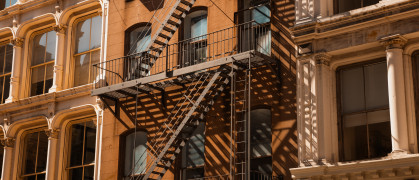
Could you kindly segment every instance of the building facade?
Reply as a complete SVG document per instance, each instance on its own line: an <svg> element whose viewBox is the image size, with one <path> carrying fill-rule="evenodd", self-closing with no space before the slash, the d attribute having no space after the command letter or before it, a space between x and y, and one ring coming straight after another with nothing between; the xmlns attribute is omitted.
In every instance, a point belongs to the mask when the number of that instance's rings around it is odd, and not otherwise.
<svg viewBox="0 0 419 180"><path fill-rule="evenodd" d="M296 0L296 23L292 30L295 42L298 46L297 69L297 103L299 167L290 169L294 179L419 179L418 130L418 73L417 69L418 31L417 23L418 9L418 1L399 0L351 1L339 0L311 1Z"/></svg>

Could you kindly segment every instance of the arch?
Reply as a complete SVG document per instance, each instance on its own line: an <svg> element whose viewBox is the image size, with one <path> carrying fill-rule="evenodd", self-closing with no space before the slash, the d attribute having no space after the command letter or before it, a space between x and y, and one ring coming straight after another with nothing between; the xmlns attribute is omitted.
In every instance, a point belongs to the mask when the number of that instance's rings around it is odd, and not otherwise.
<svg viewBox="0 0 419 180"><path fill-rule="evenodd" d="M151 31L147 28L151 28L153 27L153 24L146 22L140 22L135 24L134 24L130 26L127 28L126 29L124 33L124 54L127 55L131 53L131 48L132 48L130 44L131 44L130 37L130 33L139 28L144 28L140 34L144 36L142 37L143 39L146 34L143 34L144 30L146 30L146 32L150 32L152 35L152 28L151 30ZM138 42L138 37L137 40Z"/></svg>
<svg viewBox="0 0 419 180"><path fill-rule="evenodd" d="M89 0L82 3L77 4L64 9L59 16L57 21L57 25L61 25L63 24L67 25L71 24L71 22L80 17L86 15L93 13L93 12L98 10L99 6L102 10L103 5L97 1L93 1Z"/></svg>
<svg viewBox="0 0 419 180"><path fill-rule="evenodd" d="M50 123L48 127L50 129L57 129L61 127L66 121L68 119L76 118L81 116L93 114L97 117L99 117L101 112L100 108L96 107L97 106L90 104L86 104L88 105L85 105L73 107L69 109L63 110L59 112L52 118Z"/></svg>
<svg viewBox="0 0 419 180"><path fill-rule="evenodd" d="M51 13L46 13L33 19L26 21L19 25L17 31L16 29L16 33L15 37L25 37L28 33L29 31L39 27L44 26L51 24L57 24L57 19L55 14Z"/></svg>
<svg viewBox="0 0 419 180"><path fill-rule="evenodd" d="M0 38L3 37L12 35L12 39L13 39L17 36L15 34L17 33L12 29L14 28L8 27L2 27L4 28L0 28Z"/></svg>
<svg viewBox="0 0 419 180"><path fill-rule="evenodd" d="M48 118L45 116L38 116L34 117L17 121L11 124L7 129L5 135L5 137L16 137L17 134L20 130L33 127L35 126L48 125Z"/></svg>

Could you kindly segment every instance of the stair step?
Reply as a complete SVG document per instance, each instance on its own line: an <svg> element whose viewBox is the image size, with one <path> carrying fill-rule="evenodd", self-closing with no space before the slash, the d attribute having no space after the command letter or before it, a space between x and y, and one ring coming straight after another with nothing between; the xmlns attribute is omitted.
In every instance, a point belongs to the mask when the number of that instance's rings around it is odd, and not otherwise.
<svg viewBox="0 0 419 180"><path fill-rule="evenodd" d="M181 3L187 5L187 6L191 6L194 5L190 2L185 0L181 0Z"/></svg>
<svg viewBox="0 0 419 180"><path fill-rule="evenodd" d="M161 157L161 160L166 161L172 161L174 159L170 158L163 157L162 159Z"/></svg>
<svg viewBox="0 0 419 180"><path fill-rule="evenodd" d="M152 174L156 174L162 176L164 175L164 173L156 171L152 171Z"/></svg>
<svg viewBox="0 0 419 180"><path fill-rule="evenodd" d="M162 51L162 49L160 48L152 47L151 46L150 51L158 52L156 53L161 53Z"/></svg>
<svg viewBox="0 0 419 180"><path fill-rule="evenodd" d="M172 20L168 20L167 23L172 25L175 26L179 26L179 23Z"/></svg>
<svg viewBox="0 0 419 180"><path fill-rule="evenodd" d="M182 17L183 13L179 15L180 14L177 14L173 13L172 16L173 17L179 20L184 18L183 17L183 15Z"/></svg>
<svg viewBox="0 0 419 180"><path fill-rule="evenodd" d="M172 37L166 35L162 33L161 33L157 36L159 36L168 40Z"/></svg>
<svg viewBox="0 0 419 180"><path fill-rule="evenodd" d="M165 43L158 40L155 40L155 43L158 44L162 46L167 45Z"/></svg>
<svg viewBox="0 0 419 180"><path fill-rule="evenodd" d="M170 28L166 26L162 28L164 29L162 30L168 31L166 32L174 33L176 30Z"/></svg>
<svg viewBox="0 0 419 180"><path fill-rule="evenodd" d="M176 9L182 12L186 12L189 11L179 6L177 6Z"/></svg>
<svg viewBox="0 0 419 180"><path fill-rule="evenodd" d="M157 164L157 167L166 169L167 168L171 168L169 167L161 164Z"/></svg>

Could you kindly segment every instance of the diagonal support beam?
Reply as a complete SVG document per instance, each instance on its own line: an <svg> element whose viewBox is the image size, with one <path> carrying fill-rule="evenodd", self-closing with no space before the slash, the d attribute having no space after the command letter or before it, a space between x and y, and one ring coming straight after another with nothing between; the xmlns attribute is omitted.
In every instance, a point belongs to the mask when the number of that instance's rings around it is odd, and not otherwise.
<svg viewBox="0 0 419 180"><path fill-rule="evenodd" d="M106 103L108 102L104 100L104 97L99 97L102 101L103 103L104 101L105 107L106 109L107 107L114 116L115 117L119 120L122 125L123 125L128 129L130 129L128 125L123 121L117 113L113 110L112 109L108 103ZM115 108L117 107L116 105ZM117 102L116 104L118 104Z"/></svg>

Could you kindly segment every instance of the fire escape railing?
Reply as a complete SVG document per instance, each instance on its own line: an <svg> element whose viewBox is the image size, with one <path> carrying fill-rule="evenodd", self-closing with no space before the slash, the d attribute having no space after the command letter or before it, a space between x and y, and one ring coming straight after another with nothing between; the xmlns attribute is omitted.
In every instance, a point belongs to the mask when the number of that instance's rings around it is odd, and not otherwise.
<svg viewBox="0 0 419 180"><path fill-rule="evenodd" d="M214 60L249 51L258 51L265 54L264 47L270 47L270 37L263 36L270 31L270 24L259 24L253 21L248 22L200 36L177 42L157 49L153 49L123 57L114 59L99 63L93 65L93 77L96 77L93 84L95 89L101 88L133 80L169 72L178 69ZM151 51L161 51L159 56L152 55Z"/></svg>

